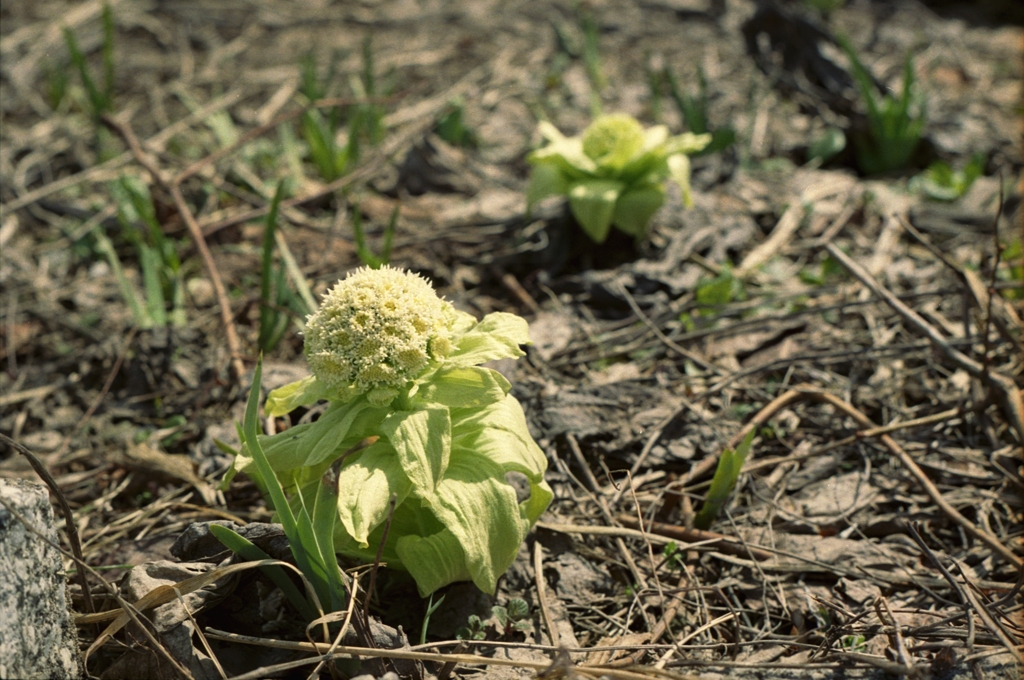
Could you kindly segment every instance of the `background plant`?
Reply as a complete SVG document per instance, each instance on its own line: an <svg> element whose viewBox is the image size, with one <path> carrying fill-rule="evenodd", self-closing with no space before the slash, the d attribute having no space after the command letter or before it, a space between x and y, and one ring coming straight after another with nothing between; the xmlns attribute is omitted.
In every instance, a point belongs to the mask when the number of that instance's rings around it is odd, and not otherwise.
<svg viewBox="0 0 1024 680"><path fill-rule="evenodd" d="M672 98L676 105L688 130L696 135L711 134L711 141L702 149L693 153L696 156L705 155L723 150L734 143L736 136L735 130L728 126L714 129L709 125L708 110L708 96L707 83L703 68L697 67L697 95L692 95L683 88L669 67L665 66L663 71L664 77L661 81L667 84Z"/></svg>
<svg viewBox="0 0 1024 680"><path fill-rule="evenodd" d="M911 181L911 188L921 192L931 199L941 201L953 201L963 196L970 188L978 177L982 176L986 161L985 154L975 154L963 168L954 170L950 164L941 160L933 163L922 173L914 177Z"/></svg>
<svg viewBox="0 0 1024 680"><path fill-rule="evenodd" d="M516 632L526 633L532 631L533 627L530 617L529 606L526 601L520 598L513 598L504 606L498 605L492 606L492 617L485 620L475 614L468 617L466 626L460 627L456 632L456 638L462 640L484 640L488 638L487 630L489 626L493 627L499 639L506 640L511 640Z"/></svg>
<svg viewBox="0 0 1024 680"><path fill-rule="evenodd" d="M867 133L854 136L854 148L860 170L870 175L898 170L908 166L921 141L926 121L924 103L916 88L912 55L908 54L904 63L902 91L898 97L879 91L873 79L858 57L849 39L840 37L839 42L851 62L854 80L866 109Z"/></svg>
<svg viewBox="0 0 1024 680"><path fill-rule="evenodd" d="M333 181L350 171L359 160L363 140L375 146L382 141L385 133L383 121L384 111L380 104L369 101L378 95L379 89L375 71L371 37L367 36L362 45L362 69L360 75L349 77L349 87L353 97L362 101L347 107L332 106L326 114L314 108L303 112L300 122L301 135L308 148L309 155L322 179L327 182ZM313 54L308 52L302 59L300 65L301 78L300 93L310 102L326 98L336 75L336 56L331 62L323 80L319 76ZM335 139L343 120L346 120L347 134L345 143L340 146Z"/></svg>
<svg viewBox="0 0 1024 680"><path fill-rule="evenodd" d="M102 115L114 112L114 23L113 14L109 4L104 3L101 15L103 38L101 49L102 59L102 80L98 81L93 77L85 56L79 47L75 33L68 27L63 27L63 36L71 62L78 74L86 94L87 110L95 128L97 153L101 162L113 156L113 139L109 131L100 122ZM67 90L68 75L57 68L47 68L49 75L48 94L51 106L56 109L63 99Z"/></svg>
<svg viewBox="0 0 1024 680"><path fill-rule="evenodd" d="M136 327L145 329L168 326L182 327L186 326L184 273L178 251L178 245L173 239L166 237L160 224L147 186L135 177L125 176L110 185L110 191L116 203L118 220L125 239L133 245L137 255L144 291L140 297L121 263L113 243L106 235L99 224L92 229L97 251L105 257L113 272L122 296L130 308Z"/></svg>
<svg viewBox="0 0 1024 680"><path fill-rule="evenodd" d="M680 186L685 204L691 205L689 182L690 168L687 154L703 149L710 141L710 135L695 135L691 133L670 137L666 126L658 125L645 130L636 120L624 113L598 117L579 137L565 137L550 123L542 121L537 128L549 144L529 155L528 161L534 166L527 191L528 210L547 195L564 195L568 197L570 209L583 230L596 242L601 243L606 239L612 225L639 240L645 236L649 220L664 201L666 180L670 179Z"/></svg>
<svg viewBox="0 0 1024 680"><path fill-rule="evenodd" d="M392 249L394 233L400 208L397 204L394 208L384 231L380 256L376 255L367 244L364 230L362 224L362 215L357 201L352 208L352 223L357 256L364 265L372 269L377 269L389 263Z"/></svg>
<svg viewBox="0 0 1024 680"><path fill-rule="evenodd" d="M278 260L275 267L275 251L279 205L284 196L286 182L282 179L278 185L272 200L265 222L262 245L261 256L259 331L257 342L261 352L269 352L277 346L286 331L291 320L298 320L301 328L301 320L313 311L302 296L292 291L287 284L287 267L284 261Z"/></svg>

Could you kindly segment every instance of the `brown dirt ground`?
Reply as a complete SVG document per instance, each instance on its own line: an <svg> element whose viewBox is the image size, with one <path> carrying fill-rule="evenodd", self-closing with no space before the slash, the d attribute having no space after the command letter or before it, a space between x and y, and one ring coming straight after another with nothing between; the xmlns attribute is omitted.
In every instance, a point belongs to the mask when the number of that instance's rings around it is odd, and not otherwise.
<svg viewBox="0 0 1024 680"><path fill-rule="evenodd" d="M557 659L544 677L881 677L886 673L940 677L1020 677L1009 647L1021 645L1022 379L1022 17L1017 3L838 2L828 14L807 4L728 0L395 2L114 1L113 120L142 140L142 153L164 178L155 179L119 136L91 119L88 94L68 55L61 27L71 27L98 83L103 79L101 3L5 1L0 15L0 430L40 456L73 508L87 562L116 584L129 567L153 575L187 525L201 521L267 522L271 517L253 484L240 478L223 494L214 488L228 461L213 440L232 440L258 349L262 215L280 177L294 198L281 213L278 260L291 259L287 287L318 295L358 263L351 224L356 203L373 247L398 206L393 263L426 274L445 297L472 314L511 310L528 318L535 346L506 372L546 453L556 497L492 599L467 586L451 586L428 631L429 652L451 652L455 628L516 596L530 603L533 632L489 635L467 650L511 665L458 664L459 677L527 677ZM574 135L589 122L594 102L682 132L685 122L667 91L654 98L647 74L667 65L690 94L704 72L710 126L735 130L733 146L693 160L694 207L685 211L673 192L641 245L615 236L599 248L588 242L556 199L525 215L526 153L537 145L539 117ZM810 144L832 126L857 135L865 119L835 35L847 35L878 82L898 86L907 53L928 107L924 140L908 169L863 177L849 148L824 165L808 161ZM337 71L324 96L351 97L369 36L385 133L379 145L364 144L356 169L334 184L324 181L308 157L298 126L301 57ZM139 330L101 246L105 234L137 291L141 266L118 218L113 184L124 175L150 186L160 227L181 256L187 326ZM249 572L208 587L193 603L199 628L287 640L304 639L296 614ZM752 427L759 433L734 495L712 530L728 539L704 541L687 532L719 454ZM140 630L127 628L90 656L89 672L102 677L179 677ZM382 572L370 610L373 625L401 626L416 643L426 606L401 578ZM960 167L982 153L983 173L964 196L952 202L929 201L912 178L937 159ZM210 160L180 185L231 306L224 322L207 265L166 180L252 131L254 139ZM216 677L199 636L152 613L162 646L196 677ZM310 655L210 639L229 677ZM267 359L266 388L304 375L301 338L293 324ZM460 147L439 137L436 121L457 107L478 144ZM597 88L584 60L586 15L593 17L604 85ZM442 666L387 661L359 671L420 677ZM25 458L8 451L0 475L33 477ZM716 306L706 299L716 279L732 292ZM117 607L96 579L92 592L102 610ZM121 585L136 598L146 594L145 578ZM81 625L83 650L99 634L95 625ZM72 580L75 612L85 612L81 588ZM272 676L307 677L309 665Z"/></svg>

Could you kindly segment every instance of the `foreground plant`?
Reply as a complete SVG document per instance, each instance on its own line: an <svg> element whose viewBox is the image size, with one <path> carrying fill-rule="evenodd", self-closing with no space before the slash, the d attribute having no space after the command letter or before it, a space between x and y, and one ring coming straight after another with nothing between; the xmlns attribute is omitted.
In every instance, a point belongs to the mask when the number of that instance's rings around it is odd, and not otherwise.
<svg viewBox="0 0 1024 680"><path fill-rule="evenodd" d="M583 230L596 242L601 243L606 239L612 225L639 240L646 235L647 226L654 213L664 202L666 181L670 179L680 185L685 205L692 205L689 180L690 166L687 155L702 150L711 140L711 136L688 133L671 137L666 126L658 125L645 130L636 120L625 114L612 114L599 117L578 137L565 137L549 122L540 122L539 130L549 144L531 154L527 159L534 167L527 192L528 211L543 197L551 195L568 196L571 211Z"/></svg>
<svg viewBox="0 0 1024 680"><path fill-rule="evenodd" d="M485 592L494 592L497 579L512 563L528 530L548 505L553 495L543 478L547 459L530 436L520 404L509 394L510 384L499 372L478 365L488 361L523 356L520 345L529 343L526 321L514 315L496 312L479 321L438 297L424 278L386 266L359 269L333 287L306 325L305 352L313 375L269 393L264 407L268 416L279 416L322 399L331 402L319 419L272 436L244 432L243 446L228 477L243 470L264 490L281 484L292 512L319 506L325 472L335 469L337 496L332 550L370 562L379 554L389 566L408 570L424 597L450 582L470 580ZM521 503L506 474L518 473L528 479L529 497ZM258 465L252 453L263 451L268 466Z"/></svg>

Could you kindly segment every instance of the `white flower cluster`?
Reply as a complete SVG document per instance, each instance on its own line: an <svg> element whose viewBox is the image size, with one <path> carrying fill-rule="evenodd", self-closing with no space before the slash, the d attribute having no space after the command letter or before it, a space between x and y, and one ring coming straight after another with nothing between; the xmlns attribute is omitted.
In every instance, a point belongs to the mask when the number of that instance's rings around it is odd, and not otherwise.
<svg viewBox="0 0 1024 680"><path fill-rule="evenodd" d="M386 266L379 269L360 268L336 284L325 296L319 310L308 318L305 331L305 352L311 370L317 379L336 390L350 389L354 394L365 394L372 404L385 405L394 399L401 387L418 376L430 362L444 359L452 350L451 329L457 314L451 304L439 298L426 280L415 274Z"/></svg>

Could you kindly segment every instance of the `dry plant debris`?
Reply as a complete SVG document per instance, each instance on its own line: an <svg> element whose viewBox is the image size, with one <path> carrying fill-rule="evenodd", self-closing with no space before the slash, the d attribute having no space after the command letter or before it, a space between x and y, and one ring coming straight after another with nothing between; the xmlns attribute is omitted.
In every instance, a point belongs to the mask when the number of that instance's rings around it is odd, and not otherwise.
<svg viewBox="0 0 1024 680"><path fill-rule="evenodd" d="M5 2L0 20L0 475L46 479L68 526L66 564L89 673L104 678L420 677L567 678L1020 678L1022 619L1024 288L1021 125L1023 18L1016 2L992 2L966 13L957 3L733 0L548 2L170 3ZM295 574L289 546L254 484L242 476L220 490L259 351L266 349L263 386L267 392L307 376L300 331L313 302L366 255L390 250L390 264L426 275L453 306L478 318L497 310L527 317L533 343L518 364L498 363L545 454L554 498L491 598L467 583L450 585L425 602L396 570L342 559L351 592L345 609L307 624L263 572L275 564ZM691 157L692 208L672 186L639 242L614 229L601 245L586 238L560 197L527 208L528 154L540 147L539 120L575 136L600 112L629 114L646 126L713 136L712 151ZM862 175L855 146L884 115L896 115L908 64L926 121L907 166L879 176ZM756 436L733 493L709 530L693 528L721 453ZM861 98L846 43L878 86L895 93L875 117ZM259 561L234 559L209 531L209 521L231 527L262 552ZM268 435L320 418L322 405L261 422ZM271 310L289 326L273 349L259 346L261 318ZM272 274L275 299L260 297L262 271ZM279 185L276 234L264 227Z"/></svg>

